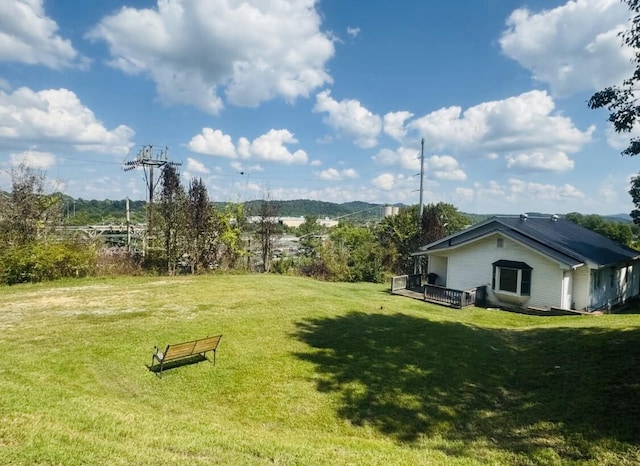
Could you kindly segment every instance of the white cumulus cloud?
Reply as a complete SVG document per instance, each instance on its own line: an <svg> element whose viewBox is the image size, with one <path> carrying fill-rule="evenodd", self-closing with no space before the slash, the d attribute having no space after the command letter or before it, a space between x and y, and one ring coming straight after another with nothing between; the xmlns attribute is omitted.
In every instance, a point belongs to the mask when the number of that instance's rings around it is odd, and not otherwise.
<svg viewBox="0 0 640 466"><path fill-rule="evenodd" d="M188 148L192 151L196 153L233 158L236 156L235 148L230 136L217 129L215 130L211 128L203 128L201 134L194 136L188 144Z"/></svg>
<svg viewBox="0 0 640 466"><path fill-rule="evenodd" d="M324 121L339 132L354 139L355 144L363 148L370 148L376 146L378 142L376 138L380 135L382 128L382 119L361 105L359 101L350 99L345 99L341 101L337 101L331 97L329 90L325 90L316 95L316 103L314 107L314 111L320 113L327 113Z"/></svg>
<svg viewBox="0 0 640 466"><path fill-rule="evenodd" d="M358 177L357 172L353 169L349 168L340 170L333 168L329 168L329 169L321 171L318 175L320 179L330 181L339 181L349 179L354 179Z"/></svg>
<svg viewBox="0 0 640 466"><path fill-rule="evenodd" d="M380 150L372 159L376 162L382 165L398 165L404 169L411 170L420 170L420 154L418 150L402 146L394 150L386 148Z"/></svg>
<svg viewBox="0 0 640 466"><path fill-rule="evenodd" d="M440 156L435 155L426 159L425 168L427 172L427 175L439 180L460 181L464 181L467 177L464 171L460 168L456 159L447 155Z"/></svg>
<svg viewBox="0 0 640 466"><path fill-rule="evenodd" d="M192 172L206 174L210 173L210 170L201 162L189 157L187 160L186 168L185 168L187 172Z"/></svg>
<svg viewBox="0 0 640 466"><path fill-rule="evenodd" d="M440 109L410 122L407 127L425 138L425 145L432 150L446 150L469 156L485 156L495 159L498 153L508 158L509 168L521 170L526 166L538 170L562 171L572 167L573 162L569 160L567 154L577 152L586 144L590 142L594 126L582 131L575 126L571 119L556 112L554 100L544 91L533 90L504 100L487 102L471 107L464 111L459 107L451 107Z"/></svg>
<svg viewBox="0 0 640 466"><path fill-rule="evenodd" d="M33 65L41 65L55 69L70 67L81 67L86 66L87 60L81 58L69 40L58 35L58 24L46 15L43 6L44 0L0 0L0 61L7 61L23 63Z"/></svg>
<svg viewBox="0 0 640 466"><path fill-rule="evenodd" d="M286 147L290 144L298 144L297 140L292 133L285 129L272 129L267 133L251 141L245 137L240 137L234 146L231 136L227 135L216 129L208 128L203 128L202 132L191 139L187 146L192 152L203 154L238 159L251 159L289 164L296 163L307 163L308 159L307 153L300 149L292 152Z"/></svg>
<svg viewBox="0 0 640 466"><path fill-rule="evenodd" d="M292 153L284 144L294 144L298 143L293 134L286 130L278 130L272 129L267 133L255 139L251 144L249 148L249 153L261 160L288 163L305 163L309 160L305 150L298 150Z"/></svg>
<svg viewBox="0 0 640 466"><path fill-rule="evenodd" d="M507 200L513 202L517 202L524 198L531 200L544 201L559 201L573 199L581 199L586 196L577 188L572 185L567 183L560 186L542 183L528 182L517 179L509 179L508 183Z"/></svg>
<svg viewBox="0 0 640 466"><path fill-rule="evenodd" d="M0 146L27 144L31 146L41 143L56 144L71 146L77 150L120 155L126 155L133 146L131 139L135 132L123 124L109 131L89 108L83 105L75 93L66 89L53 89L36 92L23 86L12 93L0 92Z"/></svg>
<svg viewBox="0 0 640 466"><path fill-rule="evenodd" d="M507 156L507 167L517 171L532 172L539 171L562 172L573 169L575 164L564 152L535 152L530 154L524 153L520 153Z"/></svg>
<svg viewBox="0 0 640 466"><path fill-rule="evenodd" d="M89 35L91 39L106 41L111 55L111 65L127 73L148 75L156 84L158 93L165 102L191 105L210 113L218 113L224 105L219 93L223 91L228 101L238 106L254 106L278 96L290 101L302 96L307 97L313 90L333 81L324 66L334 53L334 43L330 35L321 30L321 19L314 0L249 0L241 2L222 0L159 0L154 8L140 8L124 7L115 13L102 19Z"/></svg>
<svg viewBox="0 0 640 466"><path fill-rule="evenodd" d="M634 54L629 47L621 47L622 43L618 34L627 27L630 13L627 4L618 0L572 0L561 6L548 10L533 12L526 8L519 8L512 13L507 20L507 28L499 39L502 51L532 73L534 79L548 84L555 95L564 96L583 90L598 89L621 82L632 74L633 66L630 61Z"/></svg>
<svg viewBox="0 0 640 466"><path fill-rule="evenodd" d="M28 150L20 153L10 153L10 164L15 167L20 165L24 165L31 168L43 170L46 170L52 167L56 164L56 157L54 154L47 152L32 150Z"/></svg>
<svg viewBox="0 0 640 466"><path fill-rule="evenodd" d="M406 120L412 117L413 113L406 111L401 111L397 112L390 112L384 115L383 119L384 121L384 132L393 138L397 140L401 140L407 135L407 131L404 125Z"/></svg>
<svg viewBox="0 0 640 466"><path fill-rule="evenodd" d="M388 173L384 173L372 179L371 183L376 187L383 190L388 191L392 190L395 182L395 178L393 174Z"/></svg>

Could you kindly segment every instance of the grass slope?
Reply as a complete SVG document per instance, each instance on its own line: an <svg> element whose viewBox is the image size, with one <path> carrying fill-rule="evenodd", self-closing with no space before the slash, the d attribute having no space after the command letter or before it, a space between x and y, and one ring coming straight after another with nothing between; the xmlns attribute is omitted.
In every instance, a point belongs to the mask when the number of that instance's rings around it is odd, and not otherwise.
<svg viewBox="0 0 640 466"><path fill-rule="evenodd" d="M398 464L508 465L577 464L638 464L640 460L640 315L541 318L479 309L451 310L388 294L384 286L365 284L336 284L279 276L218 275L205 277L96 279L0 288L0 464ZM170 369L161 379L146 369L153 347L218 333L224 333L215 367L206 362Z"/></svg>

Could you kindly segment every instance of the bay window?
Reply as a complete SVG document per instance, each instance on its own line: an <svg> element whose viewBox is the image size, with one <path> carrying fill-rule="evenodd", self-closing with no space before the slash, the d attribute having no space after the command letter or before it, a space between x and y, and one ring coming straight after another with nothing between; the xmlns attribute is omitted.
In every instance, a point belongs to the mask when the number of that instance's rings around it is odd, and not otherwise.
<svg viewBox="0 0 640 466"><path fill-rule="evenodd" d="M492 289L497 292L502 292L515 294L521 296L529 296L531 289L531 282L532 268L524 262L500 260L493 263L493 270Z"/></svg>

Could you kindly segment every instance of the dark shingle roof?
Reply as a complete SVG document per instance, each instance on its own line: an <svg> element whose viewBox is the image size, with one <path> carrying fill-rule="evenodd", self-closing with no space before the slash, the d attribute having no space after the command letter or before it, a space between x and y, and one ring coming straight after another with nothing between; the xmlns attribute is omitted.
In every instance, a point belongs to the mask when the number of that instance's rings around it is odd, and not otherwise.
<svg viewBox="0 0 640 466"><path fill-rule="evenodd" d="M593 266L600 267L636 259L640 256L640 252L636 251L565 219L553 217L496 216L455 234L425 246L420 251L430 251L452 247L466 243L498 231L533 248L546 255L572 267L585 263L589 263Z"/></svg>

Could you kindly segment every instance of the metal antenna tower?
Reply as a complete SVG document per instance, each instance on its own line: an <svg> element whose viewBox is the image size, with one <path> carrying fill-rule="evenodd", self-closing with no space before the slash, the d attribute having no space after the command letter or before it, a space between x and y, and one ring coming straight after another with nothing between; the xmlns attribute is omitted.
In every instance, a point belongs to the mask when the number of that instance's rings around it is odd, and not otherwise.
<svg viewBox="0 0 640 466"><path fill-rule="evenodd" d="M124 162L123 171L129 171L141 166L143 168L147 191L148 196L147 201L148 205L147 214L147 235L152 235L152 217L154 197L154 192L161 178L154 179L154 168L162 169L166 165L178 166L182 163L169 161L168 156L168 147L158 149L154 149L153 145L145 145L139 150L135 160Z"/></svg>

